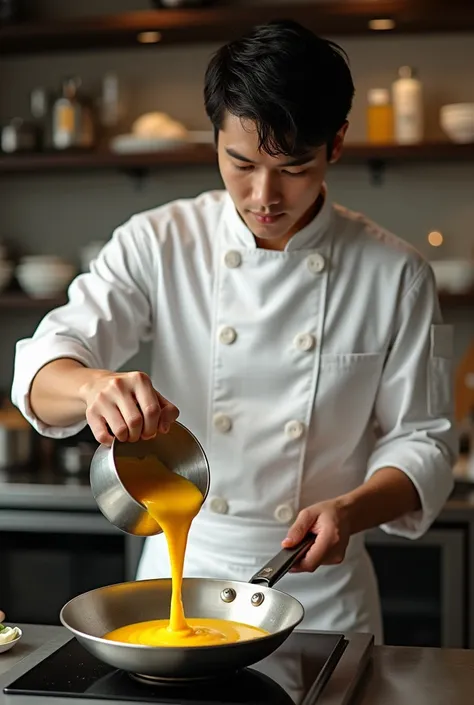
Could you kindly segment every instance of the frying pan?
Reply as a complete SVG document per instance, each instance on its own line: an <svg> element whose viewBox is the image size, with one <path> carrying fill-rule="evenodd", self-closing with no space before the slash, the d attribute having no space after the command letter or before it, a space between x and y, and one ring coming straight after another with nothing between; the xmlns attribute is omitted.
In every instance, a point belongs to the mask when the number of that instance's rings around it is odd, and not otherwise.
<svg viewBox="0 0 474 705"><path fill-rule="evenodd" d="M182 588L182 596L186 617L191 618L215 618L239 622L265 630L268 635L247 641L220 645L193 647L153 647L121 643L103 639L104 634L126 625L143 621L169 618L171 594L171 579L162 579L126 582L95 589L75 597L64 606L59 614L61 622L87 650L100 660L116 668L124 670L145 680L169 680L173 681L221 677L223 673L235 671L251 665L267 657L283 643L304 617L304 607L293 597L272 587L306 552L315 539L315 535L310 535L294 548L282 550L247 582L200 578L184 578Z"/></svg>

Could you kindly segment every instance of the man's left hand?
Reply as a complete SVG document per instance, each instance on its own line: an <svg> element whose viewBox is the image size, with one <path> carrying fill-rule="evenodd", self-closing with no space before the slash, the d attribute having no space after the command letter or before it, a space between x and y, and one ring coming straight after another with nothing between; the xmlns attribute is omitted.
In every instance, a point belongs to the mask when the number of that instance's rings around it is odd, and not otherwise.
<svg viewBox="0 0 474 705"><path fill-rule="evenodd" d="M282 544L283 548L291 548L303 540L306 535L311 532L316 535L316 540L302 559L292 568L290 572L313 572L321 565L331 565L340 564L344 559L349 540L351 534L347 512L338 499L317 503L301 511Z"/></svg>

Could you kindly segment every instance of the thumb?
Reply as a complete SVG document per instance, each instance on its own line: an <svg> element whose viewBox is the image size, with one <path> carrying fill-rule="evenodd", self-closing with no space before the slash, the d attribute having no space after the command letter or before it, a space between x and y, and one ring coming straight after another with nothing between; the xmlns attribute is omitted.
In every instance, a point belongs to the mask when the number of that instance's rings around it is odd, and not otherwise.
<svg viewBox="0 0 474 705"><path fill-rule="evenodd" d="M175 421L176 421L179 415L179 409L162 395L158 392L156 392L160 404L161 410L159 422L160 429L162 432L166 432L169 430L169 426Z"/></svg>
<svg viewBox="0 0 474 705"><path fill-rule="evenodd" d="M291 548L301 542L310 531L316 521L317 513L312 512L308 509L304 509L299 514L293 525L288 529L287 537L283 540L282 545L285 548Z"/></svg>

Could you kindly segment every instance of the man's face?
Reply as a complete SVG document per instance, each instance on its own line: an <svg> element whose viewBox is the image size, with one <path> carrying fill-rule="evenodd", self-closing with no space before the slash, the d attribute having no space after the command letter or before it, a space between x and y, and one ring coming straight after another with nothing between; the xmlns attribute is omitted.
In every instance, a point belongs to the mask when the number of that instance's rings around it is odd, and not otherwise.
<svg viewBox="0 0 474 705"><path fill-rule="evenodd" d="M268 242L268 246L295 232L304 225L305 215L311 213L321 191L328 165L326 144L295 158L281 155L274 157L258 150L258 136L254 122L227 114L218 137L218 154L219 166L225 186L242 218L255 237ZM331 161L336 161L340 154L346 129L345 125L336 138L335 147Z"/></svg>

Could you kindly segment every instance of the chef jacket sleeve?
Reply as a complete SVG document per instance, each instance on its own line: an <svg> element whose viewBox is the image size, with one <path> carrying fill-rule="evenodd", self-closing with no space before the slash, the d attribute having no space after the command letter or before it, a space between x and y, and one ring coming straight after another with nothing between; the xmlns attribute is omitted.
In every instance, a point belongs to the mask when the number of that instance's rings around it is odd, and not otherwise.
<svg viewBox="0 0 474 705"><path fill-rule="evenodd" d="M421 502L421 510L404 516L381 527L387 533L414 539L424 534L441 510L453 487L452 467L456 458L456 437L453 419L453 388L452 375L453 331L451 326L442 325L434 277L430 266L424 262L413 282L400 301L392 343L386 361L376 400L376 417L381 433L369 460L366 480L378 470L386 466L399 468L410 478L418 492Z"/></svg>
<svg viewBox="0 0 474 705"><path fill-rule="evenodd" d="M89 272L80 275L70 284L67 304L48 313L43 319L31 338L20 340L16 346L12 400L36 430L43 435L55 438L64 438L74 435L85 427L86 421L63 428L47 426L34 415L29 400L30 387L37 372L47 363L60 358L72 358L91 368L117 370L139 350L140 341L150 338L152 313L151 308L154 286L152 271L153 253L152 240L145 227L135 227L133 219L114 232L112 238L104 247L96 260L91 263Z"/></svg>

